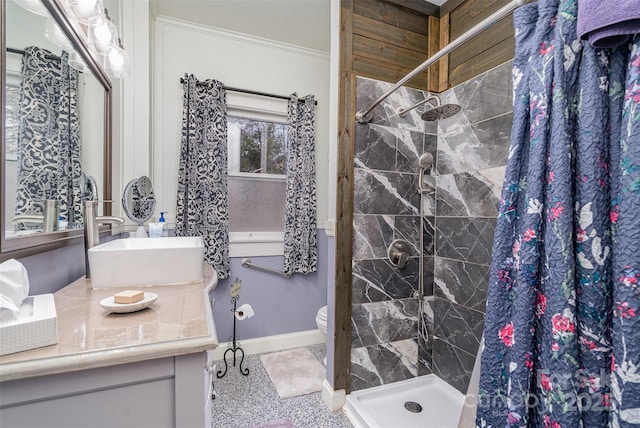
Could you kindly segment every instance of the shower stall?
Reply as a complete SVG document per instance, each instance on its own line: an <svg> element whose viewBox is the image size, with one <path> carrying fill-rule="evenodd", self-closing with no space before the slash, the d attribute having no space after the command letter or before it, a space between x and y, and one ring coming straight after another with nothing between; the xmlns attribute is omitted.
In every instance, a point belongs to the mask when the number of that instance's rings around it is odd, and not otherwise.
<svg viewBox="0 0 640 428"><path fill-rule="evenodd" d="M354 186L351 383L351 393L347 398L346 412L356 426L457 427L481 339L493 234L510 140L511 103L511 66L509 62L438 95L441 100L424 101L434 95L404 87L386 99L374 113L370 123L356 125ZM362 107L390 87L389 83L358 77L356 84L356 106ZM396 239L403 239L410 244L411 256L401 270L387 258L387 246ZM441 106L460 111L453 115L442 115L435 121L423 121L423 114ZM410 104L419 104L423 108L407 109L400 117L398 110ZM388 420L396 421L396 425L384 424Z"/></svg>
<svg viewBox="0 0 640 428"><path fill-rule="evenodd" d="M481 341L493 236L510 140L511 114L511 62L508 62L440 94L429 93L403 86L411 75L395 84L360 77L356 79L356 115L354 157L353 232L350 377L351 393L347 398L346 412L356 426L455 427L458 423ZM387 246L398 240L404 240L412 253L401 268L387 257ZM417 68L427 67L438 59L439 52ZM506 13L525 1L515 1L499 13ZM449 51L462 42L457 40L442 51ZM486 22L478 24L476 31L481 31Z"/></svg>

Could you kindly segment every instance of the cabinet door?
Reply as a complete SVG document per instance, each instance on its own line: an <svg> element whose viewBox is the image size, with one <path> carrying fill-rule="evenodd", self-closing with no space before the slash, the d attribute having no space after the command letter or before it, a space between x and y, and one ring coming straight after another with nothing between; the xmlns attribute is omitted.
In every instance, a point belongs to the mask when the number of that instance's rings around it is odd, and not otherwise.
<svg viewBox="0 0 640 428"><path fill-rule="evenodd" d="M67 373L3 382L0 386L0 425L10 427L88 427L175 427L175 382L174 357L160 359Z"/></svg>
<svg viewBox="0 0 640 428"><path fill-rule="evenodd" d="M105 427L129 427L133 428L152 427L175 427L174 400L173 394L174 390L173 378L142 383L123 385L107 389L86 392L68 396L53 397L45 400L21 404L0 409L0 425L8 427L63 427L68 428Z"/></svg>

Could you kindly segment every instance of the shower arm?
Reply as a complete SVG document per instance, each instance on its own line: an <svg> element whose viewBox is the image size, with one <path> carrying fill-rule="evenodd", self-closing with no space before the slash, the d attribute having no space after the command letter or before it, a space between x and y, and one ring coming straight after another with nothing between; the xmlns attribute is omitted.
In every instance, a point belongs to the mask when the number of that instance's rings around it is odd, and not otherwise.
<svg viewBox="0 0 640 428"><path fill-rule="evenodd" d="M405 109L406 108L400 108L396 111L399 117L404 117L405 114L410 111L430 101L435 100L436 102L436 107L441 105L440 100L438 96L436 95L430 95L425 99Z"/></svg>
<svg viewBox="0 0 640 428"><path fill-rule="evenodd" d="M384 100L402 86L422 72L441 58L483 31L489 28L503 18L509 15L514 9L525 4L532 2L536 0L513 0L479 23L474 26L426 60L390 88L376 100L373 102L369 108L365 110L361 110L356 113L356 121L361 124L368 123L372 118L371 112Z"/></svg>

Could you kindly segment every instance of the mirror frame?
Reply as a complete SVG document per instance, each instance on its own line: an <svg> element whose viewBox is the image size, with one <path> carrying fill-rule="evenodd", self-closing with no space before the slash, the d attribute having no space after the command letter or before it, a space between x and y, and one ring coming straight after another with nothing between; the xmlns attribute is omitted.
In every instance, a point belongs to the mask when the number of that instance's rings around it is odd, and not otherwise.
<svg viewBox="0 0 640 428"><path fill-rule="evenodd" d="M112 132L111 128L112 84L102 68L92 56L88 48L66 15L62 6L58 0L41 0L53 18L84 60L89 70L103 87L105 91L104 104L104 134L103 165L104 187L102 195L104 201L112 201ZM82 229L78 229L36 234L7 240L5 236L5 227L4 210L0 210L0 262L12 258L21 258L69 245L82 243L84 233ZM0 34L0 83L4 89L6 83L6 0L0 0L0 20L2 30ZM0 119L0 171L0 200L4 202L5 194L4 163L5 151L5 92L3 88L1 97L2 109ZM104 204L102 212L106 215L111 215L111 204Z"/></svg>

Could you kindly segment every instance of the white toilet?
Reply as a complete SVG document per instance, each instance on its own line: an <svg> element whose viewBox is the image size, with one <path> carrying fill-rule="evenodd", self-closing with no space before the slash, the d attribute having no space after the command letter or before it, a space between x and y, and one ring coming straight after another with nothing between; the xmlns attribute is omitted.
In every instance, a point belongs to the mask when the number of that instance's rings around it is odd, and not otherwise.
<svg viewBox="0 0 640 428"><path fill-rule="evenodd" d="M316 318L315 317L316 324L318 328L324 335L326 338L327 330L327 306L325 305L318 310ZM323 362L326 367L326 355Z"/></svg>

